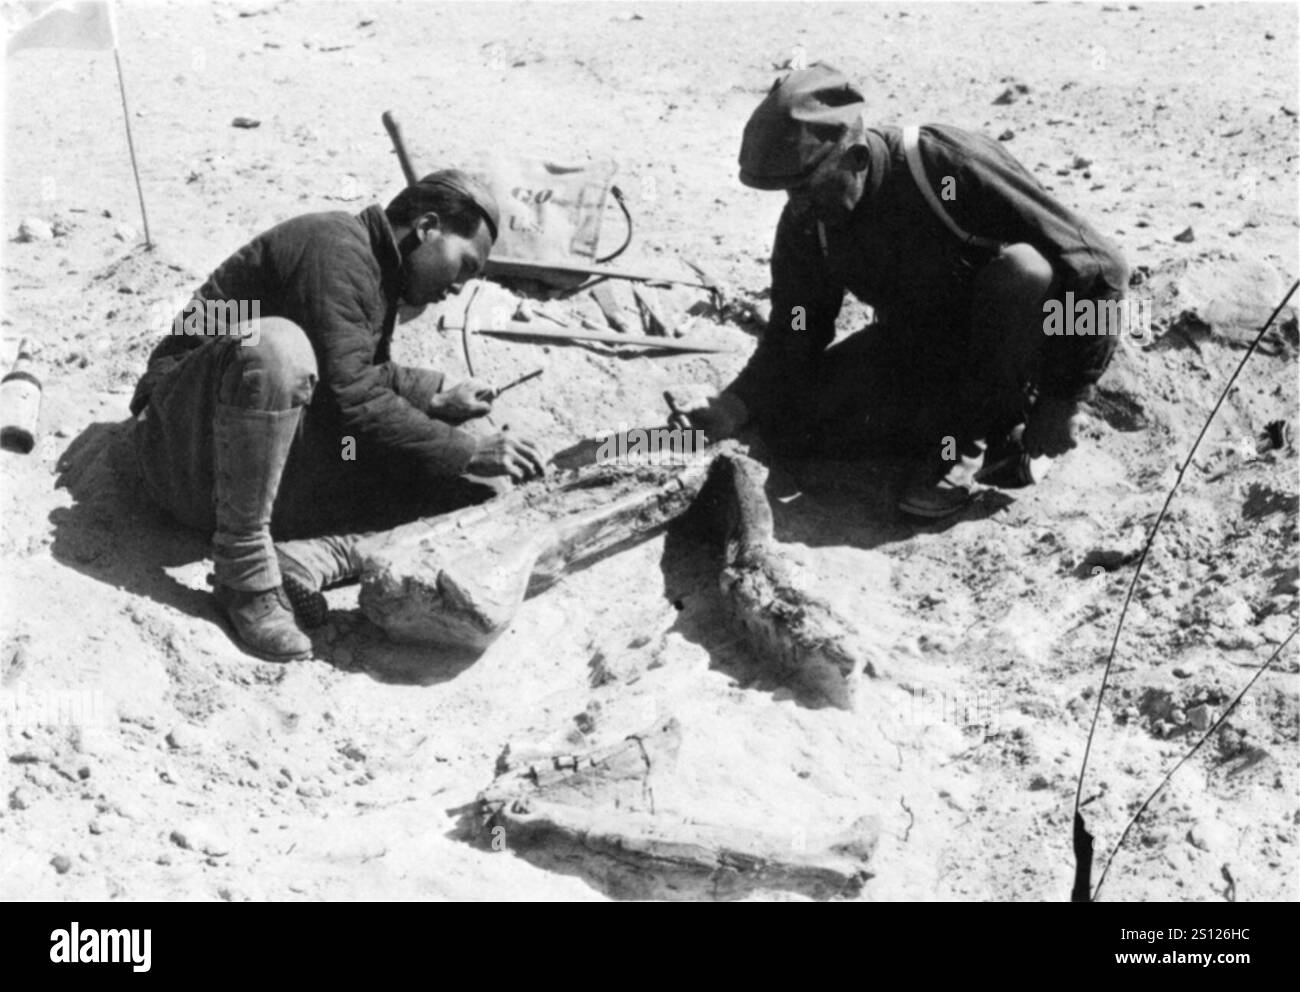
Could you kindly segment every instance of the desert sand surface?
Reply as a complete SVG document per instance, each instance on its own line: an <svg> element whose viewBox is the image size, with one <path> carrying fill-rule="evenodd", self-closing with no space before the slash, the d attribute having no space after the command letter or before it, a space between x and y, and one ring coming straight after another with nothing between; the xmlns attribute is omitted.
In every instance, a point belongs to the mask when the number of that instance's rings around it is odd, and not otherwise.
<svg viewBox="0 0 1300 992"><path fill-rule="evenodd" d="M492 782L500 755L598 748L670 716L681 729L678 763L656 788L664 814L787 838L792 847L870 815L880 832L858 900L1068 900L1073 878L1070 815L1098 682L1138 547L1242 350L1300 272L1297 248L1297 8L1290 4L244 3L125 3L119 19L131 117L155 249L144 250L111 53L24 50L5 63L2 366L28 337L45 384L39 443L31 454L0 453L0 898L71 900L599 900L629 895L597 863L470 842L458 813ZM762 304L781 195L743 188L735 174L742 125L784 64L823 59L859 81L878 123L947 122L996 135L1046 186L1122 245L1154 319L1150 336L1124 337L1079 441L1042 486L988 493L950 526L918 526L894 509L908 463L895 457L773 459L767 486L781 548L806 588L852 619L877 665L854 711L813 704L756 663L722 624L715 548L679 527L595 563L524 603L509 631L477 658L394 644L358 612L356 586L336 590L312 660L277 666L243 653L210 602L206 537L173 524L112 468L132 389L175 304L254 233L295 214L387 203L402 180L379 114L394 109L422 172L502 147L567 160L614 158L638 226L626 263L689 276L683 258L703 263L743 304ZM1294 447L1259 453L1253 441L1271 420L1296 424L1299 339L1294 299L1252 358L1185 475L1130 609L1084 783L1085 814L1103 860L1138 805L1297 624L1297 461ZM1300 792L1296 654L1292 645L1163 792L1115 858L1102 899L1269 902L1296 898ZM663 423L666 387L729 382L757 341L741 305L721 314L702 306L687 333L733 349L714 356L476 339L479 375L503 382L541 365L545 376L502 397L495 417L562 445L624 425ZM439 334L433 310L397 330L395 359L464 375L459 336ZM776 883L735 898L809 899ZM26 218L45 220L52 237L18 240ZM862 307L845 307L840 333L861 327ZM667 881L635 895L671 898L684 894ZM674 290L677 313L707 298Z"/></svg>

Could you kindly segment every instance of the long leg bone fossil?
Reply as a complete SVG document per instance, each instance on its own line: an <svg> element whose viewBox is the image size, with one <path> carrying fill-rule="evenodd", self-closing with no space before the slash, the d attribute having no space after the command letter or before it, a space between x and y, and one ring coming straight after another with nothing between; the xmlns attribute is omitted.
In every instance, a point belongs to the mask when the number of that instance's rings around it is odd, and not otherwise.
<svg viewBox="0 0 1300 992"><path fill-rule="evenodd" d="M782 671L804 695L850 709L863 674L877 675L876 652L826 601L804 590L796 569L785 561L773 534L772 512L764 491L765 469L731 445L721 445L683 467L607 463L583 468L554 483L520 489L494 501L435 519L411 524L365 539L360 605L365 614L397 641L483 650L508 627L524 598L554 584L568 569L650 536L686 511L707 486L704 501L713 506L725 549L720 584L733 628L756 657Z"/></svg>
<svg viewBox="0 0 1300 992"><path fill-rule="evenodd" d="M734 898L756 890L787 890L819 898L855 895L870 876L867 868L878 840L878 823L874 817L862 817L841 833L811 838L781 836L774 833L695 821L654 808L654 779L673 769L680 742L680 727L669 717L643 733L631 735L622 742L582 754L554 756L506 767L472 807L473 823L482 840L503 840L513 850L550 868L583 871L615 896L629 898Z"/></svg>
<svg viewBox="0 0 1300 992"><path fill-rule="evenodd" d="M566 570L654 534L689 507L705 482L710 458L697 458L681 468L607 463L586 468L557 483L521 489L502 498L430 521L405 525L366 541L360 602L363 613L397 641L483 650L507 628L523 599L555 583Z"/></svg>

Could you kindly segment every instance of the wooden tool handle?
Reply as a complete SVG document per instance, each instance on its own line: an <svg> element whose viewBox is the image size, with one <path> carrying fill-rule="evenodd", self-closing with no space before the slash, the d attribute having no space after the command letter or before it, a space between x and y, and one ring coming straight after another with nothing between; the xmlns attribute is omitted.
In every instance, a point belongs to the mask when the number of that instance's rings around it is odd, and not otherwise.
<svg viewBox="0 0 1300 992"><path fill-rule="evenodd" d="M407 151L400 127L391 111L385 111L382 115L382 122L389 135L399 160L400 165L408 185L414 185L418 179Z"/></svg>

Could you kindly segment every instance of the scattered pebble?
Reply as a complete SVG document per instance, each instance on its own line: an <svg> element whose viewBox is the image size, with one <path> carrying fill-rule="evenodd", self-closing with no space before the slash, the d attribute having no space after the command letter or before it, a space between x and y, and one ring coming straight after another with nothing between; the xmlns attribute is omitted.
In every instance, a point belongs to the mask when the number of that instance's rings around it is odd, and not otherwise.
<svg viewBox="0 0 1300 992"><path fill-rule="evenodd" d="M1289 633L1291 628L1291 623L1286 615L1275 613L1264 619L1259 626L1259 633L1264 640L1274 644L1281 643Z"/></svg>
<svg viewBox="0 0 1300 992"><path fill-rule="evenodd" d="M1187 718L1189 723L1195 730L1204 732L1214 722L1215 714L1212 708L1204 704L1200 704L1187 709Z"/></svg>
<svg viewBox="0 0 1300 992"><path fill-rule="evenodd" d="M1174 236L1174 241L1182 243L1190 243L1196 240L1193 229L1189 226L1178 234Z"/></svg>
<svg viewBox="0 0 1300 992"><path fill-rule="evenodd" d="M213 856L222 856L229 853L230 843L212 825L200 820L193 820L170 832L169 838L176 846Z"/></svg>
<svg viewBox="0 0 1300 992"><path fill-rule="evenodd" d="M170 748L177 750L200 750L202 746L202 737L196 730L187 724L178 724L169 731L165 739Z"/></svg>
<svg viewBox="0 0 1300 992"><path fill-rule="evenodd" d="M1173 669L1172 673L1175 677L1184 679L1189 678L1194 674L1195 670L1180 666Z"/></svg>
<svg viewBox="0 0 1300 992"><path fill-rule="evenodd" d="M41 218L27 218L20 223L18 230L17 241L22 242L43 241L52 239L54 235L51 225Z"/></svg>
<svg viewBox="0 0 1300 992"><path fill-rule="evenodd" d="M1031 89L1025 84L1021 83L1017 83L1012 86L1008 86L1001 94L993 100L993 104L998 105L1008 105L1014 103L1022 96L1029 93Z"/></svg>
<svg viewBox="0 0 1300 992"><path fill-rule="evenodd" d="M1215 645L1226 650L1252 650L1261 646L1265 639L1259 631L1252 629L1230 631L1220 634L1215 640Z"/></svg>
<svg viewBox="0 0 1300 992"><path fill-rule="evenodd" d="M1170 721L1177 726L1183 726L1187 721L1187 717L1185 712L1180 708L1174 708L1170 714Z"/></svg>
<svg viewBox="0 0 1300 992"><path fill-rule="evenodd" d="M1093 161L1083 156L1076 155L1073 160L1072 167L1075 170L1081 170L1089 168Z"/></svg>
<svg viewBox="0 0 1300 992"><path fill-rule="evenodd" d="M1204 851L1215 851L1224 852L1229 845L1231 838L1230 829L1221 824L1210 820L1199 820L1189 829L1186 839L1192 846Z"/></svg>
<svg viewBox="0 0 1300 992"><path fill-rule="evenodd" d="M1006 129L998 135L998 140L1003 142L1013 140L1015 137L1015 132L1011 129Z"/></svg>
<svg viewBox="0 0 1300 992"><path fill-rule="evenodd" d="M1233 598L1224 608L1221 615L1221 622L1225 627L1242 628L1252 625L1254 620L1254 612L1246 601L1240 598Z"/></svg>
<svg viewBox="0 0 1300 992"><path fill-rule="evenodd" d="M241 116L237 116L232 121L232 126L237 128L248 129L253 129L261 126L261 121L253 118Z"/></svg>
<svg viewBox="0 0 1300 992"><path fill-rule="evenodd" d="M62 854L54 856L49 863L59 875L65 874L71 869L72 863L70 858Z"/></svg>
<svg viewBox="0 0 1300 992"><path fill-rule="evenodd" d="M1049 788L1050 784L1047 778L1041 774L1037 774L1031 780L1029 784L1030 791L1041 791Z"/></svg>

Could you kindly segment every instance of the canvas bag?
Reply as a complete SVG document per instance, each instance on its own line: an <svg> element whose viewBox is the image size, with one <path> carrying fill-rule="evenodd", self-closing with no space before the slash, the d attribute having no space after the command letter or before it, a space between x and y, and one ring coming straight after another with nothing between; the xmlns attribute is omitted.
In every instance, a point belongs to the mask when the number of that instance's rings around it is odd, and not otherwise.
<svg viewBox="0 0 1300 992"><path fill-rule="evenodd" d="M590 264L597 260L602 227L618 163L608 160L566 166L539 157L491 155L474 164L470 171L487 185L500 207L501 223L498 238L493 248L493 256L539 262L579 261Z"/></svg>

